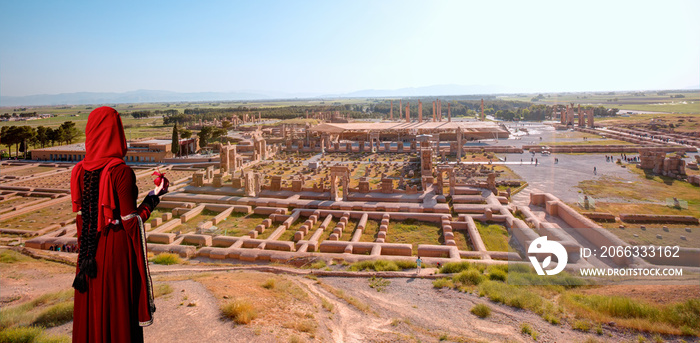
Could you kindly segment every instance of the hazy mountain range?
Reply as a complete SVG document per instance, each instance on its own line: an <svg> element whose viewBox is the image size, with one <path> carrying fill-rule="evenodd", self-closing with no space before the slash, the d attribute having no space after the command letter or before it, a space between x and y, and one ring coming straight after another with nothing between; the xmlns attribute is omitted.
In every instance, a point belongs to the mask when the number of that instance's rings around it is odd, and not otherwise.
<svg viewBox="0 0 700 343"><path fill-rule="evenodd" d="M193 92L187 93L156 90L139 90L120 93L114 92L110 93L86 92L21 96L0 96L0 107L58 105L114 104L119 103L175 102L228 101L309 98L375 97L399 97L451 95L489 94L510 92L515 91L499 86L486 86L437 85L433 86L405 88L393 90L362 90L349 93L335 94L291 93L263 91L213 92Z"/></svg>

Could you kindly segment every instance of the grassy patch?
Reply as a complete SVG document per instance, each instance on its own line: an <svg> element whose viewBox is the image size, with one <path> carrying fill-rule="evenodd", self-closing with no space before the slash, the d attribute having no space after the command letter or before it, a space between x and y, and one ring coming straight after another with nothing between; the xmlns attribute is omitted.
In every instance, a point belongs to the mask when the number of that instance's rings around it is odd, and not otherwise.
<svg viewBox="0 0 700 343"><path fill-rule="evenodd" d="M0 309L0 328L9 328L15 326L28 326L35 323L44 324L49 324L61 322L70 316L67 321L72 320L72 306L73 308L72 298L74 293L72 289L53 293L48 293L32 300L19 305Z"/></svg>
<svg viewBox="0 0 700 343"><path fill-rule="evenodd" d="M531 336L534 339L532 340L537 340L538 334L530 325L526 323L522 323L520 327L521 329L521 333Z"/></svg>
<svg viewBox="0 0 700 343"><path fill-rule="evenodd" d="M154 296L157 297L163 296L169 294L173 292L173 288L168 284L164 283L160 283L155 285L154 290Z"/></svg>
<svg viewBox="0 0 700 343"><path fill-rule="evenodd" d="M275 279L267 279L262 285L263 288L268 289L274 289L275 287Z"/></svg>
<svg viewBox="0 0 700 343"><path fill-rule="evenodd" d="M238 324L248 324L257 317L257 312L254 306L249 302L245 300L237 299L226 304L221 307L221 311L223 316L232 320Z"/></svg>
<svg viewBox="0 0 700 343"><path fill-rule="evenodd" d="M417 254L417 246L420 244L426 244L439 245L443 243L444 239L441 226L436 223L417 221L412 219L408 219L401 222L390 222L386 243L405 243L412 244L413 248L413 254Z"/></svg>
<svg viewBox="0 0 700 343"><path fill-rule="evenodd" d="M509 251L508 238L508 232L506 228L501 225L495 224L484 224L480 222L476 221L475 223L483 241L488 251Z"/></svg>
<svg viewBox="0 0 700 343"><path fill-rule="evenodd" d="M445 288L454 288L455 286L451 279L449 278L441 278L433 281L433 287L438 289Z"/></svg>
<svg viewBox="0 0 700 343"><path fill-rule="evenodd" d="M343 290L339 290L331 286L324 283L318 283L322 288L332 294L338 298L342 299L352 306L365 313L372 313L370 306L358 300L353 297L346 294Z"/></svg>
<svg viewBox="0 0 700 343"><path fill-rule="evenodd" d="M481 318L485 318L491 315L491 310L489 306L484 304L477 304L469 311L473 314Z"/></svg>
<svg viewBox="0 0 700 343"><path fill-rule="evenodd" d="M68 300L51 306L40 312L32 324L44 327L51 327L58 326L73 320L73 300Z"/></svg>
<svg viewBox="0 0 700 343"><path fill-rule="evenodd" d="M179 264L183 262L179 256L179 255L171 253L161 253L149 260L152 262L156 264L167 265Z"/></svg>
<svg viewBox="0 0 700 343"><path fill-rule="evenodd" d="M13 264L11 263L30 261L33 259L20 253L12 250L8 250L4 249L0 251L0 263L7 264Z"/></svg>
<svg viewBox="0 0 700 343"><path fill-rule="evenodd" d="M368 280L369 284L369 287L374 289L378 291L376 292L381 292L385 290L385 288L391 284L391 281L387 280L383 278L377 278L373 276L373 277Z"/></svg>
<svg viewBox="0 0 700 343"><path fill-rule="evenodd" d="M367 261L362 261L351 264L348 268L348 270L353 271L396 271L415 268L417 267L416 263L411 261L398 261L376 260L365 260Z"/></svg>
<svg viewBox="0 0 700 343"><path fill-rule="evenodd" d="M566 293L560 298L560 302L566 309L582 319L599 323L613 321L619 326L647 332L655 332L665 334L698 334L694 331L690 332L685 328L695 328L700 327L700 298L691 299L678 303L658 305L652 304L622 296L586 295Z"/></svg>

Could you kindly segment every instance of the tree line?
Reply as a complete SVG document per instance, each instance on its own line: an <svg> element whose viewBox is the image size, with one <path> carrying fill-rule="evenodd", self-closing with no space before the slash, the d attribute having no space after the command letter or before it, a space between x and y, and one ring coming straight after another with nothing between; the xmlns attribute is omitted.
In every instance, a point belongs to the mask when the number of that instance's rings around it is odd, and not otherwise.
<svg viewBox="0 0 700 343"><path fill-rule="evenodd" d="M60 144L70 144L80 136L80 132L72 121L67 121L56 128L41 126L35 128L31 126L3 126L0 130L0 144L7 145L9 152L14 144L16 155L19 156L19 152L27 152L29 145L45 147L49 142L53 147L56 143Z"/></svg>

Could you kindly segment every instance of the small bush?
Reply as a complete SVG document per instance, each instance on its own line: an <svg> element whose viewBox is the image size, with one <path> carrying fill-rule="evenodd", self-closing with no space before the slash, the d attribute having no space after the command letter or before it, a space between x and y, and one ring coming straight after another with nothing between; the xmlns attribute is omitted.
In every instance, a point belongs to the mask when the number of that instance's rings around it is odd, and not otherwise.
<svg viewBox="0 0 700 343"><path fill-rule="evenodd" d="M21 254L15 251L9 250L4 250L0 251L0 263L4 263L11 264L11 263L27 261L31 260L31 258Z"/></svg>
<svg viewBox="0 0 700 343"><path fill-rule="evenodd" d="M471 270L466 270L461 272L453 277L453 281L460 284L465 285L478 285L483 281L484 277L479 271L474 269L469 269Z"/></svg>
<svg viewBox="0 0 700 343"><path fill-rule="evenodd" d="M7 328L0 331L0 342L17 343L31 343L41 334L43 330L37 327L15 327L13 328Z"/></svg>
<svg viewBox="0 0 700 343"><path fill-rule="evenodd" d="M168 284L161 283L154 286L154 297L158 297L172 293L173 291L172 287Z"/></svg>
<svg viewBox="0 0 700 343"><path fill-rule="evenodd" d="M309 268L314 269L321 269L326 267L327 265L325 261L324 260L320 260L313 263L309 266Z"/></svg>
<svg viewBox="0 0 700 343"><path fill-rule="evenodd" d="M383 278L377 278L373 276L373 277L369 279L369 287L377 290L377 292L383 292L385 288L391 284L391 281L387 280Z"/></svg>
<svg viewBox="0 0 700 343"><path fill-rule="evenodd" d="M238 324L248 324L257 317L257 312L252 304L244 300L237 299L224 305L221 309L223 315L228 318L231 319Z"/></svg>
<svg viewBox="0 0 700 343"><path fill-rule="evenodd" d="M439 273L450 274L454 273L458 273L468 269L473 268L473 264L469 262L447 262L449 263L445 263L439 270Z"/></svg>
<svg viewBox="0 0 700 343"><path fill-rule="evenodd" d="M492 280L497 281L501 281L505 282L507 277L507 273L501 270L494 270L489 273L489 279Z"/></svg>
<svg viewBox="0 0 700 343"><path fill-rule="evenodd" d="M323 308L330 312L333 312L334 308L334 305L329 301L325 298L322 298L321 300Z"/></svg>
<svg viewBox="0 0 700 343"><path fill-rule="evenodd" d="M575 330L583 331L584 332L588 332L591 328L591 323L587 321L583 320L577 320L572 324L572 328Z"/></svg>
<svg viewBox="0 0 700 343"><path fill-rule="evenodd" d="M167 265L179 264L183 262L179 256L179 255L171 253L161 253L152 258L151 261L156 264Z"/></svg>
<svg viewBox="0 0 700 343"><path fill-rule="evenodd" d="M54 305L44 310L38 315L33 324L45 327L51 327L58 326L71 321L73 318L73 301L66 301Z"/></svg>
<svg viewBox="0 0 700 343"><path fill-rule="evenodd" d="M547 313L543 315L543 319L550 323L550 324L557 325L560 323L560 319L554 315L550 313Z"/></svg>
<svg viewBox="0 0 700 343"><path fill-rule="evenodd" d="M398 265L394 261L380 260L373 261L368 260L366 261L356 262L349 266L349 270L352 271L398 271L399 269Z"/></svg>
<svg viewBox="0 0 700 343"><path fill-rule="evenodd" d="M491 310L489 306L484 304L478 304L471 309L470 312L477 316L481 318L485 318L489 316L491 314Z"/></svg>
<svg viewBox="0 0 700 343"><path fill-rule="evenodd" d="M441 278L433 281L433 287L438 289L443 288L452 288L455 286L450 278Z"/></svg>
<svg viewBox="0 0 700 343"><path fill-rule="evenodd" d="M275 279L270 278L272 279L267 279L262 285L263 288L270 289L274 289L275 287Z"/></svg>
<svg viewBox="0 0 700 343"><path fill-rule="evenodd" d="M398 267L398 268L402 270L411 269L417 268L417 265L415 261L412 261L400 260L398 261L394 261L394 262ZM426 267L427 266L424 262L422 267Z"/></svg>

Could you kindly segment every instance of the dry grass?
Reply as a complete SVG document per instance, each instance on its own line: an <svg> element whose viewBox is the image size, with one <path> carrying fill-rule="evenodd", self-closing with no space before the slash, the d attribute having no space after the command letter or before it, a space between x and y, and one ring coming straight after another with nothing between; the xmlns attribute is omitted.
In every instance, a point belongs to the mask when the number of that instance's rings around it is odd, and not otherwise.
<svg viewBox="0 0 700 343"><path fill-rule="evenodd" d="M232 320L238 324L248 324L258 316L257 311L253 305L249 302L245 300L237 299L222 306L221 311L224 316Z"/></svg>

